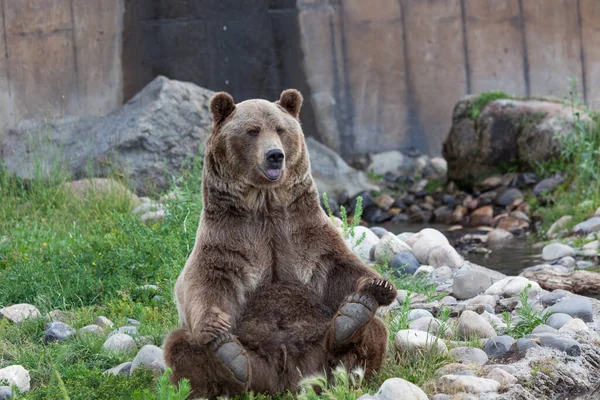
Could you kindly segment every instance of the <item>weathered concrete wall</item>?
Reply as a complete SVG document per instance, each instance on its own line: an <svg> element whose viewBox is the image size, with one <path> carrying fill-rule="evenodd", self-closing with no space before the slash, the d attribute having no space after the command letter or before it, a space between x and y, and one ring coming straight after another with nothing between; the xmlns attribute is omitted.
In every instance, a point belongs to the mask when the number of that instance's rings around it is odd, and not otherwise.
<svg viewBox="0 0 600 400"><path fill-rule="evenodd" d="M569 78L576 78L583 101L600 109L600 12L600 0L43 0L0 0L0 139L7 127L25 118L41 118L72 114L103 114L113 110L160 74L179 80L190 81L210 89L229 91L237 101L255 97L275 99L283 88L297 87L307 98L302 114L305 130L349 159L362 154L392 149L416 149L437 156L450 125L453 106L465 94L498 89L514 95L568 95Z"/></svg>

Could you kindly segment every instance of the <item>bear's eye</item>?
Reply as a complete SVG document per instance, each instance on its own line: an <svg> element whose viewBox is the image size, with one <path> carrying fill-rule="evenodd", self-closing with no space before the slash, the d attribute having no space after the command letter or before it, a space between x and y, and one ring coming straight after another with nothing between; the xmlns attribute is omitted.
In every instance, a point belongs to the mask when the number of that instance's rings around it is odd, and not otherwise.
<svg viewBox="0 0 600 400"><path fill-rule="evenodd" d="M282 128L277 128L276 130L278 135L282 135L284 133L284 129Z"/></svg>
<svg viewBox="0 0 600 400"><path fill-rule="evenodd" d="M251 129L250 128L247 132L247 134L253 137L255 137L259 134L259 130L255 128Z"/></svg>

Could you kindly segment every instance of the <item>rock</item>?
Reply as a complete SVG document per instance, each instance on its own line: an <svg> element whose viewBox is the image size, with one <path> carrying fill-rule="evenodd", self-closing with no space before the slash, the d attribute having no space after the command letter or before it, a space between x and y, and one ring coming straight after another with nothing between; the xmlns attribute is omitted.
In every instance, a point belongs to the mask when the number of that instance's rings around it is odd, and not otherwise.
<svg viewBox="0 0 600 400"><path fill-rule="evenodd" d="M493 309L496 305L496 299L494 296L483 294L485 295L479 295L473 298L468 300L466 303L468 305L490 305Z"/></svg>
<svg viewBox="0 0 600 400"><path fill-rule="evenodd" d="M568 321L559 329L559 333L566 334L578 334L588 332L590 331L589 327L587 326L585 322L578 318L573 319Z"/></svg>
<svg viewBox="0 0 600 400"><path fill-rule="evenodd" d="M592 232L600 232L600 216L596 216L576 225L573 229L573 233L584 234L588 234Z"/></svg>
<svg viewBox="0 0 600 400"><path fill-rule="evenodd" d="M103 117L66 117L48 122L24 121L15 129L11 130L0 152L4 157L8 169L27 179L33 178L35 172L33 158L43 166L43 171L55 171L64 166L74 177L84 177L91 165L96 177L106 177L116 168L125 172L136 191L144 193L151 189L159 192L169 188L172 175L179 175L186 160L196 155L199 147L209 135L212 121L209 109L209 100L214 93L190 83L171 80L159 75L141 91L119 109ZM45 132L42 152L38 151L36 143L31 141L41 131ZM152 188L147 187L150 181Z"/></svg>
<svg viewBox="0 0 600 400"><path fill-rule="evenodd" d="M72 314L57 309L57 310L50 311L45 317L47 321L52 322L63 322L67 323L68 319L72 318Z"/></svg>
<svg viewBox="0 0 600 400"><path fill-rule="evenodd" d="M437 394L436 394L430 399L435 400L453 400L453 397L447 394L439 393Z"/></svg>
<svg viewBox="0 0 600 400"><path fill-rule="evenodd" d="M574 356L579 356L581 353L581 348L576 340L569 338L563 337L553 334L541 333L543 334L534 334L528 335L524 338L537 340L540 346L552 348L565 352L569 355Z"/></svg>
<svg viewBox="0 0 600 400"><path fill-rule="evenodd" d="M507 327L505 322L497 316L487 311L485 311L480 315L488 322L489 322L496 332L499 333L505 331Z"/></svg>
<svg viewBox="0 0 600 400"><path fill-rule="evenodd" d="M561 265L569 269L573 269L576 263L576 261L573 257L569 256L566 256L557 261L557 265Z"/></svg>
<svg viewBox="0 0 600 400"><path fill-rule="evenodd" d="M393 197L387 194L383 194L378 196L375 198L375 204L381 209L386 211L390 209L394 203L395 201Z"/></svg>
<svg viewBox="0 0 600 400"><path fill-rule="evenodd" d="M433 351L438 352L445 356L448 352L446 345L443 340L435 336L425 332L408 329L409 330L401 330L397 332L394 343L395 349L400 353L406 352L417 355Z"/></svg>
<svg viewBox="0 0 600 400"><path fill-rule="evenodd" d="M364 261L370 261L370 252L372 248L378 244L380 240L374 232L370 229L362 226L357 226L354 230L354 236L348 237L345 241L348 247ZM360 240L362 239L364 235L364 239Z"/></svg>
<svg viewBox="0 0 600 400"><path fill-rule="evenodd" d="M487 238L488 244L493 245L499 245L508 241L514 238L514 235L510 232L506 230L497 228L487 233Z"/></svg>
<svg viewBox="0 0 600 400"><path fill-rule="evenodd" d="M497 228L500 229L506 230L512 233L517 233L526 229L529 228L529 223L521 219L510 216L500 218Z"/></svg>
<svg viewBox="0 0 600 400"><path fill-rule="evenodd" d="M414 233L409 232L406 232L396 235L398 239L399 239L406 243L409 238L415 235Z"/></svg>
<svg viewBox="0 0 600 400"><path fill-rule="evenodd" d="M399 172L404 163L404 156L401 152L397 151L389 151L385 152L371 155L371 162L367 168L367 171L373 173L377 175L383 175L388 172L395 173Z"/></svg>
<svg viewBox="0 0 600 400"><path fill-rule="evenodd" d="M434 271L431 276L431 279L434 283L439 284L450 282L450 284L452 283L452 279L454 274L454 272L450 267L446 266L440 266L442 267L435 268Z"/></svg>
<svg viewBox="0 0 600 400"><path fill-rule="evenodd" d="M491 225L494 215L494 211L492 206L488 205L479 208L472 212L470 216L470 220L472 225Z"/></svg>
<svg viewBox="0 0 600 400"><path fill-rule="evenodd" d="M472 376L458 375L445 375L440 378L439 382L441 387L445 389L447 388L455 392L465 391L469 393L481 394L482 393L496 393L500 388L500 383L494 380Z"/></svg>
<svg viewBox="0 0 600 400"><path fill-rule="evenodd" d="M135 208L142 203L138 196L131 192L129 188L122 184L112 179L102 178L88 178L64 183L62 187L75 195L81 197L87 197L91 196L95 197L102 196L110 196L121 199L128 199L130 207Z"/></svg>
<svg viewBox="0 0 600 400"><path fill-rule="evenodd" d="M421 309L413 309L408 312L407 319L409 323L413 321L415 321L422 318L429 318L433 319L433 315L429 311Z"/></svg>
<svg viewBox="0 0 600 400"><path fill-rule="evenodd" d="M516 345L517 349L524 352L530 348L537 348L541 346L531 339L521 338L517 340Z"/></svg>
<svg viewBox="0 0 600 400"><path fill-rule="evenodd" d="M565 298L567 296L567 292L561 291L553 291L553 292L542 295L539 299L540 303L546 306L550 306L555 304L556 303L560 300Z"/></svg>
<svg viewBox="0 0 600 400"><path fill-rule="evenodd" d="M381 227L370 227L371 231L379 238L383 237L388 232L385 228Z"/></svg>
<svg viewBox="0 0 600 400"><path fill-rule="evenodd" d="M0 369L0 382L5 381L7 382L9 387L14 387L18 388L22 392L28 392L30 389L30 378L29 371L20 365L13 365Z"/></svg>
<svg viewBox="0 0 600 400"><path fill-rule="evenodd" d="M103 332L103 328L97 325L93 324L91 325L85 326L79 329L78 333L82 335L89 334L102 334Z"/></svg>
<svg viewBox="0 0 600 400"><path fill-rule="evenodd" d="M543 194L547 194L552 192L565 181L564 177L560 175L556 175L549 178L544 179L538 183L534 187L533 192L535 196L539 196Z"/></svg>
<svg viewBox="0 0 600 400"><path fill-rule="evenodd" d="M104 371L104 374L120 375L124 375L125 376L130 375L131 370L132 362L125 362L121 364L108 370Z"/></svg>
<svg viewBox="0 0 600 400"><path fill-rule="evenodd" d="M390 233L383 236L375 246L374 257L375 255L375 261L379 263L386 264L390 262L398 254L404 252L410 252L411 248L404 242L399 239L394 235Z"/></svg>
<svg viewBox="0 0 600 400"><path fill-rule="evenodd" d="M368 397L361 396L359 400L373 399L378 400L396 400L401 398L403 400L428 400L427 395L417 386L412 383L400 378L389 378L381 386L378 392L374 396Z"/></svg>
<svg viewBox="0 0 600 400"><path fill-rule="evenodd" d="M435 157L430 160L430 164L431 166L435 171L437 174L445 176L447 172L447 164L446 160L440 157Z"/></svg>
<svg viewBox="0 0 600 400"><path fill-rule="evenodd" d="M600 241L596 240L586 244L581 248L584 250L599 250L600 248Z"/></svg>
<svg viewBox="0 0 600 400"><path fill-rule="evenodd" d="M105 342L103 346L107 350L117 352L125 352L136 348L137 347L133 338L127 334L121 333L116 333L108 338Z"/></svg>
<svg viewBox="0 0 600 400"><path fill-rule="evenodd" d="M530 223L530 220L526 213L525 213L521 211L514 211L510 213L510 217L513 217L524 221L528 223Z"/></svg>
<svg viewBox="0 0 600 400"><path fill-rule="evenodd" d="M114 325L112 321L103 316L98 316L94 323L94 324L99 326L102 328L106 328L110 329L113 328Z"/></svg>
<svg viewBox="0 0 600 400"><path fill-rule="evenodd" d="M435 318L431 317L422 317L412 321L409 325L409 329L419 331L427 332L434 335L442 336L442 337L448 334L451 334L451 331L448 327L445 332L443 325L440 321Z"/></svg>
<svg viewBox="0 0 600 400"><path fill-rule="evenodd" d="M495 380L503 386L506 386L514 384L518 382L517 378L511 374L500 368L492 368L488 373L486 377L488 379Z"/></svg>
<svg viewBox="0 0 600 400"><path fill-rule="evenodd" d="M509 188L498 195L495 200L495 204L499 205L504 207L512 205L515 201L519 199L523 199L523 195L519 189L513 188Z"/></svg>
<svg viewBox="0 0 600 400"><path fill-rule="evenodd" d="M575 254L574 249L569 246L563 244L557 243L553 243L544 247L542 254L542 258L547 261L557 260L561 258L569 256L574 258Z"/></svg>
<svg viewBox="0 0 600 400"><path fill-rule="evenodd" d="M151 201L147 201L149 202L145 202L134 208L131 212L134 215L142 215L152 211L155 211L164 210L164 208L162 204Z"/></svg>
<svg viewBox="0 0 600 400"><path fill-rule="evenodd" d="M10 399L12 395L12 391L11 387L7 386L0 386L0 400L8 400Z"/></svg>
<svg viewBox="0 0 600 400"><path fill-rule="evenodd" d="M546 321L546 324L557 330L561 328L564 324L573 319L570 315L562 313L557 313L550 315Z"/></svg>
<svg viewBox="0 0 600 400"><path fill-rule="evenodd" d="M405 251L395 255L391 262L389 264L390 269L399 275L411 275L415 273L419 269L421 265L414 255L409 251Z"/></svg>
<svg viewBox="0 0 600 400"><path fill-rule="evenodd" d="M462 300L468 299L474 297L479 294L482 293L492 285L492 279L487 273L480 271L472 270L458 271L454 277L452 289L453 294L457 299Z"/></svg>
<svg viewBox="0 0 600 400"><path fill-rule="evenodd" d="M457 303L457 299L452 296L446 296L440 300L440 303L445 306L449 306L456 305Z"/></svg>
<svg viewBox="0 0 600 400"><path fill-rule="evenodd" d="M594 263L589 261L588 261L581 260L576 262L576 267L579 269L586 269L594 266Z"/></svg>
<svg viewBox="0 0 600 400"><path fill-rule="evenodd" d="M46 344L59 341L64 341L74 336L77 331L66 324L61 322L52 322L46 330L44 337L44 341Z"/></svg>
<svg viewBox="0 0 600 400"><path fill-rule="evenodd" d="M151 369L161 374L166 370L163 358L163 350L157 346L151 345L144 345L140 350L134 359L131 368L131 372L135 371L138 368L144 366L149 369Z"/></svg>
<svg viewBox="0 0 600 400"><path fill-rule="evenodd" d="M533 329L532 333L534 334L543 333L557 334L558 332L558 330L552 327L545 324L541 324L539 325Z"/></svg>
<svg viewBox="0 0 600 400"><path fill-rule="evenodd" d="M458 362L462 362L473 363L480 365L485 365L488 361L488 357L486 353L482 350L477 348L467 347L458 347L450 350L449 355L453 358Z"/></svg>
<svg viewBox="0 0 600 400"><path fill-rule="evenodd" d="M499 296L505 298L507 298L519 296L522 291L529 285L531 285L528 292L529 294L533 294L541 292L541 287L535 282L529 280L526 278L517 276L515 277L507 277L495 283L485 291L485 295Z"/></svg>
<svg viewBox="0 0 600 400"><path fill-rule="evenodd" d="M469 339L475 336L482 338L488 338L496 336L496 333L492 326L485 319L475 312L468 310L463 311L458 320L457 328L457 332L460 337L464 339Z"/></svg>
<svg viewBox="0 0 600 400"><path fill-rule="evenodd" d="M16 324L21 324L27 319L36 319L41 317L41 313L39 311L35 306L28 304L17 304L7 307L0 309L0 320L5 318L12 322Z"/></svg>
<svg viewBox="0 0 600 400"><path fill-rule="evenodd" d="M429 254L428 260L428 264L435 267L447 266L454 269L458 268L464 263L463 259L451 245L447 244L443 244L434 248Z"/></svg>
<svg viewBox="0 0 600 400"><path fill-rule="evenodd" d="M166 210L157 210L159 211L154 211L148 212L144 214L140 217L140 221L143 223L152 223L157 222L164 221L166 214Z"/></svg>
<svg viewBox="0 0 600 400"><path fill-rule="evenodd" d="M419 275L423 275L428 278L432 275L435 270L435 268L431 266L427 265L421 265L414 273L415 276Z"/></svg>
<svg viewBox="0 0 600 400"><path fill-rule="evenodd" d="M515 342L515 339L510 336L497 336L488 340L485 345L483 349L489 358L497 358L502 356L507 353Z"/></svg>
<svg viewBox="0 0 600 400"><path fill-rule="evenodd" d="M562 313L567 314L573 317L577 317L581 319L586 322L593 322L593 317L592 304L589 299L583 298L567 298L567 299L560 301L549 307L546 311L554 313Z"/></svg>
<svg viewBox="0 0 600 400"><path fill-rule="evenodd" d="M472 111L478 100L478 96L469 96L460 100L454 108L451 128L443 145L442 155L448 162L447 180L455 182L459 187L470 188L484 174L489 176L495 173L502 173L502 166L508 160L519 160L517 172L527 172L533 170L539 162L555 158L561 151L560 137L574 133L577 122L574 110L561 102L533 100L499 99L491 101L482 107L477 117L473 119ZM591 122L591 118L583 113L577 112L585 123Z"/></svg>
<svg viewBox="0 0 600 400"><path fill-rule="evenodd" d="M572 216L568 215L567 215L560 218L552 224L547 233L547 237L553 238L557 237L560 232L566 228L573 218Z"/></svg>

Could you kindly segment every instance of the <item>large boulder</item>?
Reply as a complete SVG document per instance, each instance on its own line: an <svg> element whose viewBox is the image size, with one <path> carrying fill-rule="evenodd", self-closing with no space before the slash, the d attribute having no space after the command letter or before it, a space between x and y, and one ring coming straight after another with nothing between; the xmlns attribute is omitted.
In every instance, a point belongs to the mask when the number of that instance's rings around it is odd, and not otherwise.
<svg viewBox="0 0 600 400"><path fill-rule="evenodd" d="M173 175L177 175L187 159L195 156L209 133L212 122L208 103L213 92L190 83L170 80L160 75L121 108L105 116L69 117L47 121L24 121L15 128L10 130L7 138L0 146L0 158L4 159L9 170L26 179L33 178L36 173L52 173L64 167L76 180L89 176L91 171L95 177L106 177L115 172L124 173L129 179L131 185L141 195L153 189L164 190L169 187Z"/></svg>
<svg viewBox="0 0 600 400"><path fill-rule="evenodd" d="M466 97L457 103L454 109L451 129L443 145L443 155L448 163L448 178L465 187L471 186L483 177L502 172L502 167L509 163L524 172L533 170L537 162L548 160L556 156L560 150L559 136L568 134L574 131L575 121L573 109L558 101L498 99L481 106L482 97L475 95ZM581 111L577 111L585 123L591 123L591 119ZM477 114L476 107L482 107Z"/></svg>

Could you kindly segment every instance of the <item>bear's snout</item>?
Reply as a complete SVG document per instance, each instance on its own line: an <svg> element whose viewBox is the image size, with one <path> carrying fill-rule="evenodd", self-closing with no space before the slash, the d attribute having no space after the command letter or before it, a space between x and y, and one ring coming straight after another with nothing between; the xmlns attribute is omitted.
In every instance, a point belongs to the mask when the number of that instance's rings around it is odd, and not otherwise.
<svg viewBox="0 0 600 400"><path fill-rule="evenodd" d="M273 149L268 151L265 155L266 160L269 167L269 168L276 169L281 169L282 167L283 161L285 156L284 155L283 151L279 149Z"/></svg>

